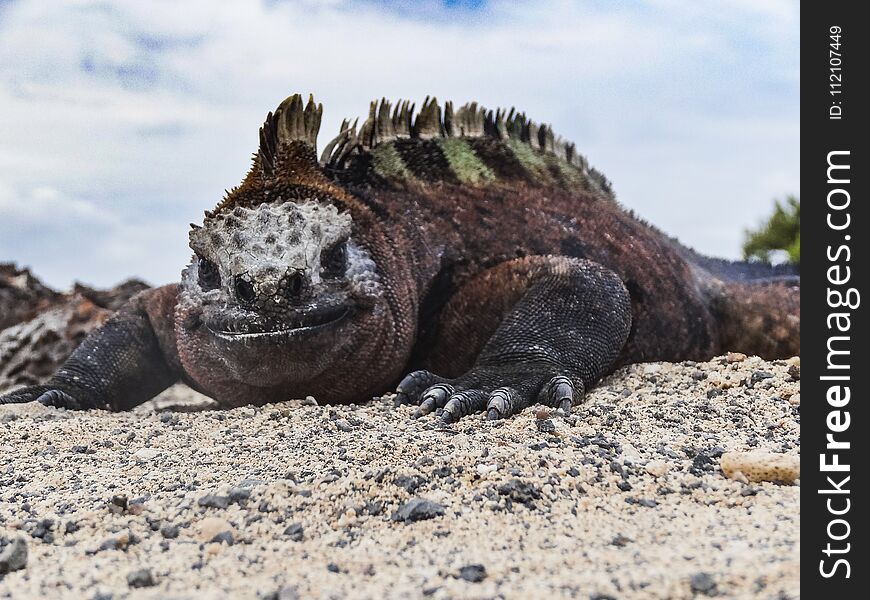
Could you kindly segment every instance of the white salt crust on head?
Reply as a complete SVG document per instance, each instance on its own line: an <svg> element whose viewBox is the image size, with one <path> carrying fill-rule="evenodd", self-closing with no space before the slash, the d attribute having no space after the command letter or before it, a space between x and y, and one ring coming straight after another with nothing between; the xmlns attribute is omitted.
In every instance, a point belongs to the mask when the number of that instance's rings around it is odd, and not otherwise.
<svg viewBox="0 0 870 600"><path fill-rule="evenodd" d="M343 240L347 240L347 269L345 275L353 291L366 295L375 295L379 293L376 265L364 248L355 243L351 236L353 222L350 214L340 211L332 204L312 199L299 202L288 201L278 204L264 203L251 208L238 207L206 218L202 227L190 231L190 245L196 254L211 261L217 266L224 284L236 276L243 275L259 281L278 280L289 272L303 272L314 287L322 282L321 255ZM198 288L198 267L195 259L184 273L185 288L192 292ZM215 295L215 290L202 295Z"/></svg>

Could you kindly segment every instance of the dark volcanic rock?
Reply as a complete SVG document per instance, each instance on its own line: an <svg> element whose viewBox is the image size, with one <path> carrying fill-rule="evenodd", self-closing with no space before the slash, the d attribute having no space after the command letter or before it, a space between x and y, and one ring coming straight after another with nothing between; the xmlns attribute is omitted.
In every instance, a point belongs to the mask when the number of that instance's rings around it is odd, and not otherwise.
<svg viewBox="0 0 870 600"><path fill-rule="evenodd" d="M128 573L127 578L128 585L133 588L153 587L156 583L149 568L142 568Z"/></svg>
<svg viewBox="0 0 870 600"><path fill-rule="evenodd" d="M393 520L399 521L410 522L431 519L437 516L444 515L445 511L444 506L429 500L421 498L413 498L399 507L392 516Z"/></svg>
<svg viewBox="0 0 870 600"><path fill-rule="evenodd" d="M26 268L20 269L11 263L0 263L0 330L31 319L40 313L55 305L63 300L63 295L46 286L40 281Z"/></svg>
<svg viewBox="0 0 870 600"><path fill-rule="evenodd" d="M77 282L74 286L73 290L73 294L78 294L89 300L99 307L114 311L118 310L122 305L135 295L140 292L150 288L149 284L137 279L129 279L110 289L106 290L98 290Z"/></svg>
<svg viewBox="0 0 870 600"><path fill-rule="evenodd" d="M4 545L0 551L0 575L21 569L25 567L27 560L27 546L26 541L22 538L15 538Z"/></svg>
<svg viewBox="0 0 870 600"><path fill-rule="evenodd" d="M478 583L484 580L487 576L485 567L480 564L470 564L460 568L458 578L474 583Z"/></svg>
<svg viewBox="0 0 870 600"><path fill-rule="evenodd" d="M77 284L72 293L63 294L46 287L26 269L18 269L7 262L0 265L0 392L15 386L36 384L51 376L90 332L101 325L121 305L136 293L149 287L138 280L129 280L109 290L97 290Z"/></svg>

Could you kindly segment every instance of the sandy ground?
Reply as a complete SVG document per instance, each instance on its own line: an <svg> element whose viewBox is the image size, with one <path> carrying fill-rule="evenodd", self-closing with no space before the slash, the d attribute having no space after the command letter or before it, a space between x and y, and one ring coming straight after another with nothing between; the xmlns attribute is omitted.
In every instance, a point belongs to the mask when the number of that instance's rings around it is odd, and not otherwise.
<svg viewBox="0 0 870 600"><path fill-rule="evenodd" d="M530 597L615 598L796 598L799 594L799 488L790 471L799 452L799 361L771 362L732 356L702 363L636 365L605 379L567 418L537 406L508 421L491 423L476 417L443 429L433 415L412 421L410 407L394 408L389 397L360 406L318 406L310 400L228 411L181 412L164 407L196 400L192 391L179 387L132 413L70 413L32 404L0 409L0 571L21 566L23 547L27 552L24 567L0 576L0 597L149 598L526 598ZM765 471L765 457L787 467ZM745 450L757 464L740 469ZM724 474L723 452L731 465Z"/></svg>

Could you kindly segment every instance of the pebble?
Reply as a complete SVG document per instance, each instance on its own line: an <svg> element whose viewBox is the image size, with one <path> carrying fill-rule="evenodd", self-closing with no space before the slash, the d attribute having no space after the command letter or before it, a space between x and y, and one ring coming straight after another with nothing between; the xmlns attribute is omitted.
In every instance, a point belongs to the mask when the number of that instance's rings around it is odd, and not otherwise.
<svg viewBox="0 0 870 600"><path fill-rule="evenodd" d="M141 568L128 573L126 579L130 588L135 588L153 587L156 583L150 569L146 568Z"/></svg>
<svg viewBox="0 0 870 600"><path fill-rule="evenodd" d="M487 576L485 567L481 564L470 564L460 568L458 578L474 583L478 583L484 580Z"/></svg>
<svg viewBox="0 0 870 600"><path fill-rule="evenodd" d="M224 496L213 494L208 494L198 499L198 505L201 506L220 509L226 509L230 503L230 499L228 496Z"/></svg>
<svg viewBox="0 0 870 600"><path fill-rule="evenodd" d="M298 542L303 540L304 536L304 531L303 527L301 523L294 523L285 528L284 533L290 540Z"/></svg>
<svg viewBox="0 0 870 600"><path fill-rule="evenodd" d="M544 433L552 433L556 431L555 425L551 419L545 419L543 420L536 420L536 427L539 432Z"/></svg>
<svg viewBox="0 0 870 600"><path fill-rule="evenodd" d="M8 542L0 552L0 575L1 575L22 569L26 566L28 553L27 544L23 538L17 537Z"/></svg>
<svg viewBox="0 0 870 600"><path fill-rule="evenodd" d="M234 543L234 538L233 534L229 531L222 531L214 536L210 541L218 544L223 543L231 547Z"/></svg>
<svg viewBox="0 0 870 600"><path fill-rule="evenodd" d="M721 469L727 477L740 481L763 482L761 481L779 482L787 484L792 484L800 478L800 459L798 455L772 453L764 450L730 452L723 454L720 460Z"/></svg>
<svg viewBox="0 0 870 600"><path fill-rule="evenodd" d="M159 456L160 456L160 451L156 449L147 447L143 447L135 452L133 455L136 459L143 461L147 461L152 460Z"/></svg>
<svg viewBox="0 0 870 600"><path fill-rule="evenodd" d="M394 514L392 518L397 521L412 522L431 519L445 514L445 507L435 502L421 498L414 498L400 506Z"/></svg>
<svg viewBox="0 0 870 600"><path fill-rule="evenodd" d="M670 469L670 465L666 462L661 460L652 460L647 463L644 468L645 468L646 472L655 477L661 477L668 473Z"/></svg>
<svg viewBox="0 0 870 600"><path fill-rule="evenodd" d="M174 539L178 537L180 530L179 526L175 524L168 523L160 526L160 532L163 538L168 539Z"/></svg>
<svg viewBox="0 0 870 600"><path fill-rule="evenodd" d="M198 539L204 542L209 542L213 540L219 535L226 532L234 533L233 526L227 521L218 517L208 517L201 520L196 523L196 528L198 532Z"/></svg>
<svg viewBox="0 0 870 600"><path fill-rule="evenodd" d="M717 586L714 580L709 573L704 572L700 572L692 575L690 579L690 586L693 592L709 596L715 595Z"/></svg>

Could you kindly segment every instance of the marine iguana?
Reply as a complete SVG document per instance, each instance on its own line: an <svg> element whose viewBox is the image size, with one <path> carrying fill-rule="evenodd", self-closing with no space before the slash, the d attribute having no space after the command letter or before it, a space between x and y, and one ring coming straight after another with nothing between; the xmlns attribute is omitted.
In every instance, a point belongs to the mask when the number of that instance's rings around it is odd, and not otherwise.
<svg viewBox="0 0 870 600"><path fill-rule="evenodd" d="M398 382L397 401L418 404L417 415L438 410L446 423L472 413L484 413L491 419L507 417L538 401L569 411L599 379L621 365L642 361L704 360L728 349L774 358L799 354L799 276L792 272L701 257L619 207L608 182L568 143L516 111L486 110L472 102L456 109L427 98L416 117L410 103L373 102L362 126L346 121L318 160L315 147L323 106L296 94L266 116L250 172L188 235L193 258L180 282L140 293L87 338L47 383L26 387L0 398L2 404L32 401L66 408L124 410L140 404L180 379L228 408L312 395L326 402L355 402L385 392Z"/></svg>

